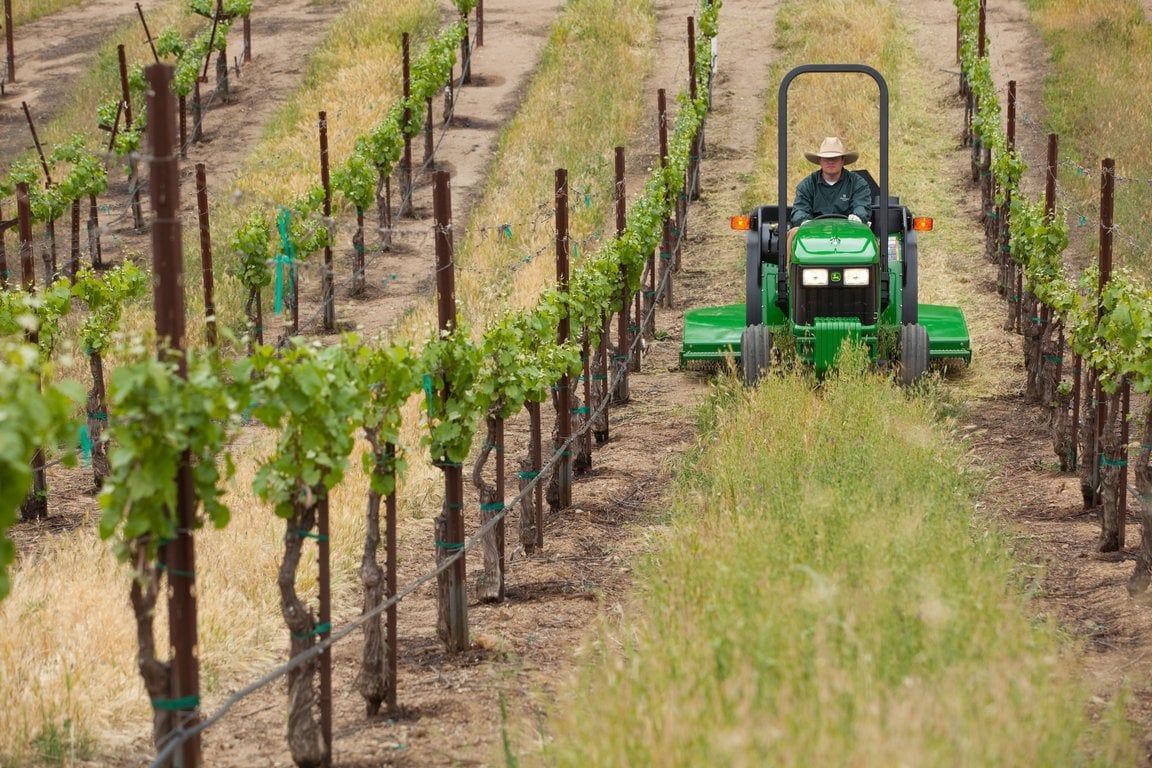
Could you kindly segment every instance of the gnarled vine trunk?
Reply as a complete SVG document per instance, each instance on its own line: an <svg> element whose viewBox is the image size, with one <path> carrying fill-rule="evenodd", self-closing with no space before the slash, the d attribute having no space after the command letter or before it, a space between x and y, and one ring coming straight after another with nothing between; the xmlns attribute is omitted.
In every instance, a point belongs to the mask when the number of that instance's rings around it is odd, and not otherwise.
<svg viewBox="0 0 1152 768"><path fill-rule="evenodd" d="M352 239L353 249L353 278L351 291L353 295L359 295L365 290L365 249L364 226L364 212L362 208L356 207L357 227Z"/></svg>
<svg viewBox="0 0 1152 768"><path fill-rule="evenodd" d="M1149 594L1149 587L1152 583L1152 399L1145 406L1141 435L1141 446L1135 466L1134 476L1140 509L1141 525L1141 543L1134 571L1127 585L1129 593L1145 602L1152 602L1152 594Z"/></svg>
<svg viewBox="0 0 1152 768"><path fill-rule="evenodd" d="M160 571L147 556L146 542L137 542L133 557L135 574L130 590L130 598L136 624L137 636L137 662L139 671L147 693L152 702L165 702L171 698L172 677L170 664L157 659L154 632L155 608L160 589ZM153 704L153 744L159 750L172 729L171 711Z"/></svg>
<svg viewBox="0 0 1152 768"><path fill-rule="evenodd" d="M361 666L356 679L356 688L365 700L367 716L378 715L382 702L394 699L395 681L391 677L391 669L385 664L388 650L387 642L384 636L383 617L379 615L362 625L364 640ZM380 542L380 494L370 486L368 493L365 545L360 568L360 576L363 589L363 614L368 614L384 602L386 583L384 569L379 565L377 555ZM365 427L365 435L372 449L374 472L380 474L392 472L391 449L380 444L378 430Z"/></svg>
<svg viewBox="0 0 1152 768"><path fill-rule="evenodd" d="M376 194L378 221L378 226L380 237L380 246L382 251L391 251L392 229L392 220L390 204L390 181L385 175L381 174L377 181Z"/></svg>
<svg viewBox="0 0 1152 768"><path fill-rule="evenodd" d="M473 466L472 481L478 491L481 511L480 518L481 525L486 525L503 510L503 420L496 415L502 407L502 402L490 410L486 419L487 437ZM485 534L482 540L483 550L483 568L476 581L476 593L479 599L486 602L496 602L504 599L504 526L502 520ZM488 483L483 476L483 470L493 450L497 455L496 483Z"/></svg>
<svg viewBox="0 0 1152 768"><path fill-rule="evenodd" d="M278 575L282 615L290 634L290 659L311 649L316 643L316 617L295 591L296 576L301 557L304 534L312 529L316 521L315 495L306 491L306 499L294 503L293 516L287 520L284 541L284 556ZM319 768L327 764L330 746L325 741L320 723L316 717L318 699L314 682L320 661L315 657L288 672L287 677L289 706L287 739L293 761L301 768Z"/></svg>
<svg viewBox="0 0 1152 768"><path fill-rule="evenodd" d="M101 488L104 480L110 472L110 467L105 442L103 438L103 431L108 419L107 415L104 377L100 352L95 350L88 354L93 381L93 385L88 393L86 410L88 435L91 445L91 459L95 488Z"/></svg>
<svg viewBox="0 0 1152 768"><path fill-rule="evenodd" d="M1123 468L1126 462L1126 447L1120 437L1121 393L1120 389L1106 397L1106 418L1101 430L1101 446L1099 462L1099 483L1101 502L1101 533L1096 546L1096 552L1117 552L1124 546L1125 532L1125 522L1120 508Z"/></svg>

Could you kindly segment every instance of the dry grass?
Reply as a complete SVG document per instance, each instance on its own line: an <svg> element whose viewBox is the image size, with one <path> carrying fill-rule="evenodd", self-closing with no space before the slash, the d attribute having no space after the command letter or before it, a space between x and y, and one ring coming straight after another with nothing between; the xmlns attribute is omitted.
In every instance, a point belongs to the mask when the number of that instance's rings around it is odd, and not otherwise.
<svg viewBox="0 0 1152 768"><path fill-rule="evenodd" d="M13 28L14 32L23 24L45 17L60 11L80 4L82 0L34 0L30 2L12 2Z"/></svg>
<svg viewBox="0 0 1152 768"><path fill-rule="evenodd" d="M1082 264L1094 260L1097 248L1100 159L1115 158L1118 176L1132 181L1119 181L1116 188L1115 221L1118 228L1114 244L1116 261L1144 274L1152 267L1152 173L1147 147L1152 125L1152 26L1136 0L1031 0L1032 18L1052 50L1045 96L1051 130L1059 134L1061 144L1060 201L1069 207L1071 228L1085 236L1072 238L1080 249L1071 254L1075 263ZM1082 164L1090 173L1078 174L1073 168Z"/></svg>

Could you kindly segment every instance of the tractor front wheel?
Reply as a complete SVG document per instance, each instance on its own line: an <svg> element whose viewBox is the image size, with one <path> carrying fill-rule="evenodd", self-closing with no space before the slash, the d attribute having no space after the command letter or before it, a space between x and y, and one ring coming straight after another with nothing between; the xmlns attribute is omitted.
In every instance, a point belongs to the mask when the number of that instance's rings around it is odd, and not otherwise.
<svg viewBox="0 0 1152 768"><path fill-rule="evenodd" d="M741 335L741 374L744 385L753 387L770 369L772 349L772 341L771 332L765 325L748 325Z"/></svg>
<svg viewBox="0 0 1152 768"><path fill-rule="evenodd" d="M900 385L909 386L918 382L928 369L929 361L929 342L926 328L922 325L916 324L906 324L901 326L900 333Z"/></svg>

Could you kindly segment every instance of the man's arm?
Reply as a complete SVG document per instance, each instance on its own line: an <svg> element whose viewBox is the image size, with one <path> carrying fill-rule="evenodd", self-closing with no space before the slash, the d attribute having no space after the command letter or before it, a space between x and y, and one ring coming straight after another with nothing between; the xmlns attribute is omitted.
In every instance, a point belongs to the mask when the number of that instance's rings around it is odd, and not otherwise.
<svg viewBox="0 0 1152 768"><path fill-rule="evenodd" d="M800 181L797 187L790 221L790 225L794 227L813 217L814 197L814 186L811 174Z"/></svg>
<svg viewBox="0 0 1152 768"><path fill-rule="evenodd" d="M858 174L852 173L851 208L850 213L859 217L863 222L871 221L872 197L871 189L863 177Z"/></svg>

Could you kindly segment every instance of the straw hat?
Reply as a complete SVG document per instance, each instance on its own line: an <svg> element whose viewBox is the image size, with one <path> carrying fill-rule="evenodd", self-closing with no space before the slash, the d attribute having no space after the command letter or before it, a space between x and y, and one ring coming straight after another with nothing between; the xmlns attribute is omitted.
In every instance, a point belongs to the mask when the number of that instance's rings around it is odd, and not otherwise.
<svg viewBox="0 0 1152 768"><path fill-rule="evenodd" d="M845 165L853 163L858 159L860 153L846 151L843 143L839 137L827 137L823 139L818 151L814 153L806 152L805 155L806 159L815 164L819 164L820 158L827 158L842 157Z"/></svg>

